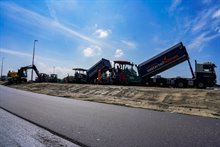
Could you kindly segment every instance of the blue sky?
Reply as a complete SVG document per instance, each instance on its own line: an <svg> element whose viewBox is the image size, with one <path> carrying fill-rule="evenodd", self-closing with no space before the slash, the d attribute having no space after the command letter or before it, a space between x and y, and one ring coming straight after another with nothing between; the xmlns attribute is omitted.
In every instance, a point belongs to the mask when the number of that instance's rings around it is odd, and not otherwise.
<svg viewBox="0 0 220 147"><path fill-rule="evenodd" d="M73 74L72 68L75 67L89 68L102 58L106 58L110 60L129 60L137 64L146 60L177 43L182 41L189 53L191 61L194 65L195 58L199 62L213 61L217 66L218 82L220 84L220 58L216 55L220 55L220 0L137 0L65 0L61 1L51 0L42 1L34 0L0 0L0 58L4 57L4 74L7 74L8 70L17 70L19 67L31 64L33 45L34 40L37 39L36 48L36 58L35 63L40 72L48 73L49 74L53 72L53 66L61 79L68 74ZM185 77L191 77L189 68L187 62L179 65L161 74L166 77L174 77L178 75Z"/></svg>

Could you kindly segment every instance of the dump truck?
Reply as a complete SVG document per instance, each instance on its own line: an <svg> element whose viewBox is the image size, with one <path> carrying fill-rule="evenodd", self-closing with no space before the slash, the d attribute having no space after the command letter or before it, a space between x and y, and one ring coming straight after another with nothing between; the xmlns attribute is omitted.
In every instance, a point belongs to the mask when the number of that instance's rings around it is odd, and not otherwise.
<svg viewBox="0 0 220 147"><path fill-rule="evenodd" d="M142 79L142 83L146 85L153 86L169 86L182 88L185 87L195 87L202 88L211 87L215 85L216 85L216 76L215 69L216 65L214 63L208 62L201 64L197 64L199 63L195 62L195 71L194 73L189 59L189 56L186 49L184 45L181 42L177 44L168 49L161 53L138 65L138 67L137 67L139 75ZM178 65L184 61L188 61L189 66L192 76L191 78L184 78L180 77L172 78L164 78L156 75Z"/></svg>
<svg viewBox="0 0 220 147"><path fill-rule="evenodd" d="M90 83L96 83L98 76L98 75L102 74L102 73L107 71L108 70L112 69L112 67L110 61L106 59L103 58L99 61L89 69L87 71L87 82Z"/></svg>

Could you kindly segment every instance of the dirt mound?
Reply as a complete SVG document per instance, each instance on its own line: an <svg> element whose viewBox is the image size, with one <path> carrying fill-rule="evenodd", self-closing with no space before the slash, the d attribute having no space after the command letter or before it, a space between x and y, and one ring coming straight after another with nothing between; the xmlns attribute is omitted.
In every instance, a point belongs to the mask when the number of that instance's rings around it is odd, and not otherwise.
<svg viewBox="0 0 220 147"><path fill-rule="evenodd" d="M216 118L220 118L220 89L187 89L165 88L146 87L134 86L123 86L101 85L73 84L42 83L30 83L32 84L27 84L11 85L10 87L21 89L34 92L39 93L50 95L89 101L121 105L142 108L152 109L161 111L165 111L179 113L204 116Z"/></svg>

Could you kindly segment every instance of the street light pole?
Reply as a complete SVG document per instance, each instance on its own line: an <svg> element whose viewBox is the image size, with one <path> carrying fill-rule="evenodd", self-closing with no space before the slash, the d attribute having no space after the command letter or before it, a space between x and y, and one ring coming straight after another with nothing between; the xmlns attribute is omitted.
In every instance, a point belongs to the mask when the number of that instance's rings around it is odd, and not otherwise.
<svg viewBox="0 0 220 147"><path fill-rule="evenodd" d="M39 40L34 40L33 54L32 61L32 66L33 68L34 63L35 49L35 43ZM31 81L33 81L33 70L32 68L31 77Z"/></svg>
<svg viewBox="0 0 220 147"><path fill-rule="evenodd" d="M1 75L0 79L2 79L3 71L3 67L4 57L2 57L2 58L1 71Z"/></svg>

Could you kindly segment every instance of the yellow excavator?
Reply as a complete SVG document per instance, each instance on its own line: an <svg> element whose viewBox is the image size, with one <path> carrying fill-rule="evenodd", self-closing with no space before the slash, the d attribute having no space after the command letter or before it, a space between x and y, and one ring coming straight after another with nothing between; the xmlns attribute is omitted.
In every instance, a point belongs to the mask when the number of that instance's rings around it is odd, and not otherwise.
<svg viewBox="0 0 220 147"><path fill-rule="evenodd" d="M40 74L38 70L35 65L28 65L30 66L25 66L20 68L17 72L13 71L9 71L8 74L8 84L18 83L27 82L27 70L32 69L34 70L39 79L41 79Z"/></svg>

